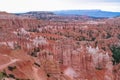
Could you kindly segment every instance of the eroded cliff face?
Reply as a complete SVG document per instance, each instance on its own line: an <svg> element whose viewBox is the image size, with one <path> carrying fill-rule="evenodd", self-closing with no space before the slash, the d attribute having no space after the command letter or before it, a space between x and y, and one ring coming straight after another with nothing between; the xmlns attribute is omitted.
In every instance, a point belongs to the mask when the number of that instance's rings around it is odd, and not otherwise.
<svg viewBox="0 0 120 80"><path fill-rule="evenodd" d="M120 66L119 62L116 63L113 57L113 52L111 51L111 47L114 46L120 47L120 18L108 19L93 21L82 22L78 21L58 22L48 21L38 20L30 18L24 17L20 17L10 14L5 13L1 13L2 17L0 15L0 79L11 80L120 80L120 70L119 72L120 67L118 66Z"/></svg>

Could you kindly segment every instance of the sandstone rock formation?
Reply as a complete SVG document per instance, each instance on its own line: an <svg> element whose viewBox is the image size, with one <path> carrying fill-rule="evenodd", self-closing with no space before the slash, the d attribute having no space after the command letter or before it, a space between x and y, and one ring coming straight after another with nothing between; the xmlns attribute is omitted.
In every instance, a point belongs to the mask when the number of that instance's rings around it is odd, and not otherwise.
<svg viewBox="0 0 120 80"><path fill-rule="evenodd" d="M118 53L120 54L119 52L120 42L120 18L106 19L102 19L94 21L88 20L85 22L80 20L76 21L70 20L72 21L63 22L59 21L39 20L26 17L22 17L11 14L5 13L0 13L0 80L120 80L120 66L119 59L117 63L114 56L113 58L114 52L113 47L117 48Z"/></svg>

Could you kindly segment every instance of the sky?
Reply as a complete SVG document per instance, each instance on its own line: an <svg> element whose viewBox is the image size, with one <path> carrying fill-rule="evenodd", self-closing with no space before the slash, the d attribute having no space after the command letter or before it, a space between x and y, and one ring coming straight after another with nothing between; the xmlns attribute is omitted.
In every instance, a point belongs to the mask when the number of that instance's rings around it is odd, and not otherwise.
<svg viewBox="0 0 120 80"><path fill-rule="evenodd" d="M73 9L77 10L90 9L88 10L93 9L100 9L106 11L120 12L120 0L0 0L0 11L4 11L12 13L19 13L31 11L47 11L62 10L73 10Z"/></svg>

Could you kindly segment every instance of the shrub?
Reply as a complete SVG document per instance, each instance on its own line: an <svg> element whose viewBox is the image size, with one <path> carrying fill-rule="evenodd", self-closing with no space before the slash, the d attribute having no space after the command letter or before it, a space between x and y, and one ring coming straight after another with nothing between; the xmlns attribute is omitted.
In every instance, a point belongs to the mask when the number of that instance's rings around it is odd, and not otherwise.
<svg viewBox="0 0 120 80"><path fill-rule="evenodd" d="M11 67L13 66L8 66L8 70L12 71L16 69L16 66Z"/></svg>
<svg viewBox="0 0 120 80"><path fill-rule="evenodd" d="M0 80L1 80L6 77L7 77L6 73L2 72L0 72Z"/></svg>
<svg viewBox="0 0 120 80"><path fill-rule="evenodd" d="M120 45L119 47L115 46L113 46L110 48L113 54L112 56L113 58L113 65L120 63Z"/></svg>

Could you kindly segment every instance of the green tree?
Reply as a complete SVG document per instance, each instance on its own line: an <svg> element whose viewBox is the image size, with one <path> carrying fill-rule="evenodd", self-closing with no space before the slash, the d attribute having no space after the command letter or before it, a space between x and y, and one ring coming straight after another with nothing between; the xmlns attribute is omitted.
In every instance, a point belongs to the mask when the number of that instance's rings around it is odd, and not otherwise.
<svg viewBox="0 0 120 80"><path fill-rule="evenodd" d="M120 47L114 46L113 46L110 48L113 54L112 56L113 58L113 63L114 65L120 63Z"/></svg>

